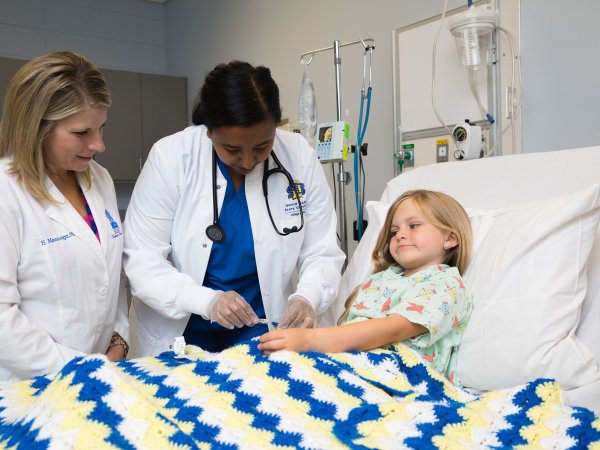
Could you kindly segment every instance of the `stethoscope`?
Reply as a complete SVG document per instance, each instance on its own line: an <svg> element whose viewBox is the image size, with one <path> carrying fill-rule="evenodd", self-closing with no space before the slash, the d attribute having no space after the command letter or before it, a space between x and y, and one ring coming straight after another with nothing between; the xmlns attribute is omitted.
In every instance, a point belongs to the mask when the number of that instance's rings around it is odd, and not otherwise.
<svg viewBox="0 0 600 450"><path fill-rule="evenodd" d="M296 185L289 172L283 166L278 159L273 151L271 151L271 156L276 165L274 169L269 169L268 157L264 163L263 178L262 180L263 192L269 216L274 229L279 235L286 236L294 232L298 232L303 228L304 222L304 215L299 193ZM277 227L272 216L268 199L268 177L278 173L284 175L288 181L288 185L297 201L300 215L300 226L285 227L281 232ZM218 219L217 188L216 183L217 159L216 152L213 147L212 158L212 189L213 211L213 223L206 228L206 236L214 242L222 242L225 238L225 233Z"/></svg>

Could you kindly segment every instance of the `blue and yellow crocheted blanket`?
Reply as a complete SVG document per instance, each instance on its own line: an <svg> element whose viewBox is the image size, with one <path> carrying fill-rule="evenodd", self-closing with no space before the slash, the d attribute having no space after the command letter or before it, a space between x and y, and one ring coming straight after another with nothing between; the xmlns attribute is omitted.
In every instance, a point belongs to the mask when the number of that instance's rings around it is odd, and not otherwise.
<svg viewBox="0 0 600 450"><path fill-rule="evenodd" d="M110 364L104 356L96 355L74 359L55 375L36 378L0 387L0 449L105 449L286 448L337 449L450 448L600 448L600 420L586 408L568 408L561 401L561 389L551 380L538 380L519 387L476 395L457 388L435 372L425 367L413 352L401 346L393 350L334 354L279 352L267 357L262 356L254 339L215 355L189 345L183 358L169 352L157 356Z"/></svg>

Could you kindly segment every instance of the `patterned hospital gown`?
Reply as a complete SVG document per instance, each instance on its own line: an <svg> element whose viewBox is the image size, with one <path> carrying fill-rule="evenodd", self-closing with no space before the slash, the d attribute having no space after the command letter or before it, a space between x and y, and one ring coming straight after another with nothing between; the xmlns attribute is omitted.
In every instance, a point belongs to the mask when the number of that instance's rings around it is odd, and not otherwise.
<svg viewBox="0 0 600 450"><path fill-rule="evenodd" d="M411 322L423 325L429 331L403 342L418 353L426 363L456 384L459 384L455 371L456 350L459 344L472 310L471 294L464 284L457 268L443 265L435 265L409 276L405 277L401 268L392 266L386 270L371 275L367 281L360 288L345 322L375 318L383 318L390 314L399 314Z"/></svg>

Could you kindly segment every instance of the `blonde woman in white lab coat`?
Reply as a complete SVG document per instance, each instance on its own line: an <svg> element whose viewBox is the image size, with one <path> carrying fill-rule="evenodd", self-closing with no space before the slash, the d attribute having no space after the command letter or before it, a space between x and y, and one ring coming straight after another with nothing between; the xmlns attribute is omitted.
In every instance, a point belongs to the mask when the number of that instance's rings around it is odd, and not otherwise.
<svg viewBox="0 0 600 450"><path fill-rule="evenodd" d="M218 351L267 332L267 325L258 321L278 322L279 327L313 327L336 296L344 255L337 245L335 210L325 175L314 151L300 134L279 130L275 126L282 120L278 88L268 68L237 61L216 66L207 76L195 106L192 119L195 125L159 141L154 146L136 183L125 221L125 268L134 296L131 313L132 329L132 352L137 355L149 355L168 350L175 337L183 335L186 341L211 351ZM294 272L297 268L298 280L294 284Z"/></svg>
<svg viewBox="0 0 600 450"><path fill-rule="evenodd" d="M107 171L93 161L94 154L105 150L102 135L112 97L103 77L94 65L80 55L69 52L56 52L36 58L25 64L11 80L5 98L0 130L0 256L0 383L55 372L75 356L91 353L103 353L112 361L125 358L128 346L127 304L121 275L122 233L113 183Z"/></svg>

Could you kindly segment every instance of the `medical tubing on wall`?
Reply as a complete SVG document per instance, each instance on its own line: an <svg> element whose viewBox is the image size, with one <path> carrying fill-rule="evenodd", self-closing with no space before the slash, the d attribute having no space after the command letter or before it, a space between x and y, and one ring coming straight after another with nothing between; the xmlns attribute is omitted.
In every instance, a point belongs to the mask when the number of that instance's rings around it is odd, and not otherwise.
<svg viewBox="0 0 600 450"><path fill-rule="evenodd" d="M500 131L500 140L504 135L510 126L511 128L511 136L512 152L515 153L517 151L516 146L516 140L514 122L520 113L520 109L522 93L522 80L520 66L520 59L519 50L514 38L509 31L501 27L498 28L508 41L510 50L512 64L511 69L511 83L510 88L517 93L516 98L516 103L514 96L511 96L510 107L511 118L509 123ZM498 140L493 145L484 156L487 157L493 154L497 146ZM516 80L515 71L518 71L518 88L515 88L515 84Z"/></svg>
<svg viewBox="0 0 600 450"><path fill-rule="evenodd" d="M435 99L435 90L436 68L436 64L437 46L439 39L440 34L443 27L446 14L447 10L447 6L448 0L445 0L440 21L440 25L436 34L434 41L432 52L432 74L431 97L433 111L441 125L445 128L452 140L457 150L459 148L451 130L441 117L438 111Z"/></svg>
<svg viewBox="0 0 600 450"><path fill-rule="evenodd" d="M491 117L488 113L480 98L477 86L476 71L471 67L468 68L469 78L469 86L474 97L478 105L480 112L480 116L482 120L485 120L488 116Z"/></svg>
<svg viewBox="0 0 600 450"><path fill-rule="evenodd" d="M500 26L499 29L506 38L509 43L512 64L511 67L511 89L510 106L511 120L510 118L512 149L513 153L516 153L516 139L514 123L519 114L520 110L522 91L522 80L521 75L519 50L514 38L510 32ZM518 88L515 88L515 71L518 67L518 71L519 83ZM515 108L515 94L516 92L517 104ZM501 133L504 134L505 130Z"/></svg>

